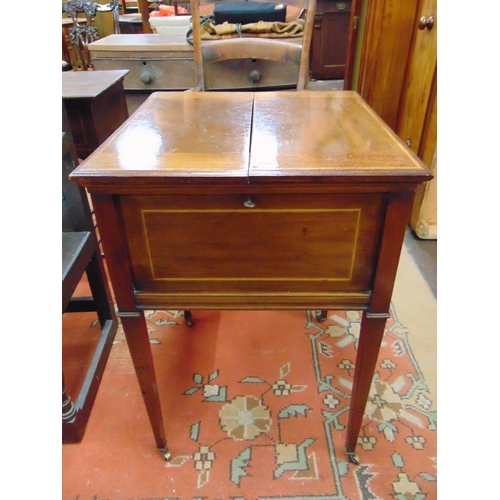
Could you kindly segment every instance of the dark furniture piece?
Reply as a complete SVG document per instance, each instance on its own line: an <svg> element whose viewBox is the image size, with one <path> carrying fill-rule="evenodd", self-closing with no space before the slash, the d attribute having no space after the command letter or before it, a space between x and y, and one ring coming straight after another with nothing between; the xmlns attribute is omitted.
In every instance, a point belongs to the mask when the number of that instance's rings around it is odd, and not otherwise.
<svg viewBox="0 0 500 500"><path fill-rule="evenodd" d="M355 448L389 309L400 253L416 187L433 175L355 92L289 92L159 92L151 95L123 128L73 172L70 178L90 191L122 323L158 449L169 459L144 309L264 309L363 310L363 314L346 439L347 455L356 463ZM127 151L143 152L127 156Z"/></svg>
<svg viewBox="0 0 500 500"><path fill-rule="evenodd" d="M62 394L62 443L80 442L84 434L87 423L117 328L117 320L106 275L86 193L84 189L69 181L68 176L78 164L65 110L63 105L62 110L63 123L62 128L62 297L62 313L69 312L73 313L95 311L98 317L101 329L101 335L78 396L74 402L66 390L63 373ZM92 295L88 297L73 297L75 290L85 273L86 274Z"/></svg>
<svg viewBox="0 0 500 500"><path fill-rule="evenodd" d="M143 33L143 27L141 15L139 14L128 13L119 16L119 34L139 34Z"/></svg>
<svg viewBox="0 0 500 500"><path fill-rule="evenodd" d="M68 72L62 73L62 96L78 157L84 159L109 137L129 116L125 95L123 80L128 70Z"/></svg>
<svg viewBox="0 0 500 500"><path fill-rule="evenodd" d="M343 79L345 75L349 28L352 1L318 0L317 4L311 48L310 58L311 60L311 74L312 78L321 79Z"/></svg>

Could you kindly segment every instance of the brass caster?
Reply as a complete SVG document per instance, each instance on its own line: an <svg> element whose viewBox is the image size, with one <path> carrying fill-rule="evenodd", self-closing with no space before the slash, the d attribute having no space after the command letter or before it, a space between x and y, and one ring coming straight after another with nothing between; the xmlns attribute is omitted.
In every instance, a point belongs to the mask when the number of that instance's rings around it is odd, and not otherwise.
<svg viewBox="0 0 500 500"><path fill-rule="evenodd" d="M189 311L184 311L184 318L186 323L188 327L192 327L194 323L193 317L191 312Z"/></svg>
<svg viewBox="0 0 500 500"><path fill-rule="evenodd" d="M327 317L327 311L323 311L323 310L321 311L315 311L314 313L315 315L315 319L320 322L322 322L326 321Z"/></svg>
<svg viewBox="0 0 500 500"><path fill-rule="evenodd" d="M347 452L347 455L351 463L352 463L355 465L359 465L360 463L360 459L358 455L356 453L352 452Z"/></svg>
<svg viewBox="0 0 500 500"><path fill-rule="evenodd" d="M162 457L166 462L170 461L172 457L171 453L167 450L159 450Z"/></svg>

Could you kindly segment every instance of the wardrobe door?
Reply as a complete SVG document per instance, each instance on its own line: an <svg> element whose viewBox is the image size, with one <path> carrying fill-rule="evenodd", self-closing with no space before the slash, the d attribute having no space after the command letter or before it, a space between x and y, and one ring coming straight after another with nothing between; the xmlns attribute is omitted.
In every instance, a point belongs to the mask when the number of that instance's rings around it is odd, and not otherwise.
<svg viewBox="0 0 500 500"><path fill-rule="evenodd" d="M367 2L364 32L361 50L357 91L395 132L398 122L400 98L404 82L419 4L418 0L382 0L374 2Z"/></svg>
<svg viewBox="0 0 500 500"><path fill-rule="evenodd" d="M437 21L436 17L437 5L436 0L422 0L418 15L413 30L413 36L400 103L398 124L396 132L430 169L434 171L435 179L419 188L414 202L410 224L419 238L432 239L437 238L437 99Z"/></svg>

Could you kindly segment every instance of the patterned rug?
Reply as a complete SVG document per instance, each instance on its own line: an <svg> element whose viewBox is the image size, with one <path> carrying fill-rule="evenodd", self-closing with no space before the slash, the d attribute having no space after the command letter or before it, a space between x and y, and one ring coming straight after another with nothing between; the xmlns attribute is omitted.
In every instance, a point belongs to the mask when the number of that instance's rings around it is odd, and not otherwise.
<svg viewBox="0 0 500 500"><path fill-rule="evenodd" d="M347 460L344 444L360 323L360 312L330 312L325 323L318 322L311 311L194 311L195 325L187 328L181 313L174 311L147 311L147 318L169 446L173 459L165 463L157 453L122 330L119 329L83 441L79 445L63 445L63 499L126 500L227 500L372 500L393 498L397 500L431 500L437 497L436 413L427 386L408 341L409 333L393 309L386 331L357 447L361 463L357 467Z"/></svg>

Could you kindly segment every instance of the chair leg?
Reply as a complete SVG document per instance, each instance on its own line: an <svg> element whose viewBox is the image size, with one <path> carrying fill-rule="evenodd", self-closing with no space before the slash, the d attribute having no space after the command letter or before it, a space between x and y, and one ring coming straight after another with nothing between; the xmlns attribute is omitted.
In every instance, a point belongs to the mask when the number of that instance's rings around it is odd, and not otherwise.
<svg viewBox="0 0 500 500"><path fill-rule="evenodd" d="M77 411L69 395L67 394L64 379L64 373L62 379L62 421L70 423L76 418Z"/></svg>
<svg viewBox="0 0 500 500"><path fill-rule="evenodd" d="M105 270L99 255L99 249L97 248L92 257L86 269L86 273L93 299L94 306L98 316L101 327L103 329L107 320L114 320L115 316L114 311L114 307L111 301L111 294L106 279Z"/></svg>

